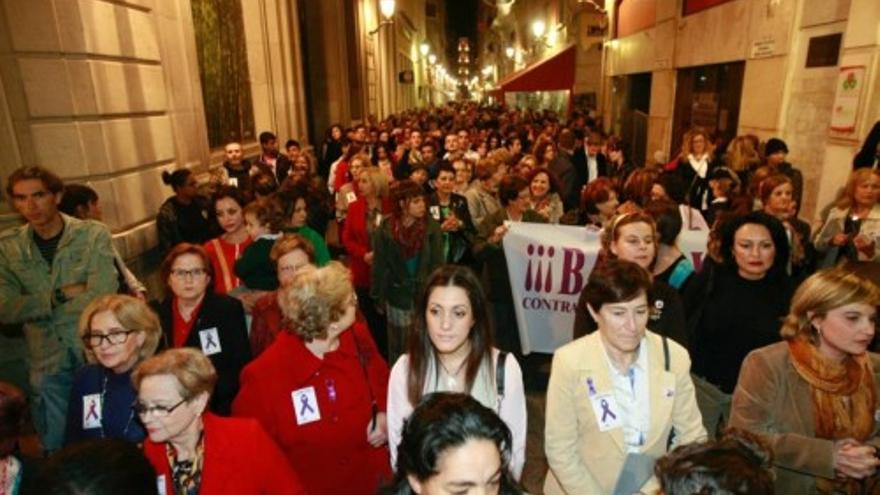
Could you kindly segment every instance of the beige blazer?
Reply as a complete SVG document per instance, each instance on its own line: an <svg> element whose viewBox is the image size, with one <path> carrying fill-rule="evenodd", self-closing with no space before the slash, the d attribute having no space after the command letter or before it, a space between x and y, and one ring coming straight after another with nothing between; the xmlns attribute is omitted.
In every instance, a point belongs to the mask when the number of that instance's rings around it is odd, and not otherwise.
<svg viewBox="0 0 880 495"><path fill-rule="evenodd" d="M815 437L814 417L809 384L800 377L791 362L788 345L785 341L752 351L744 360L732 401L730 425L752 431L763 436L772 448L776 473L775 492L781 494L816 494L815 477L833 478L833 441ZM880 355L869 353L874 371L876 393L880 398ZM879 445L876 426L869 443Z"/></svg>
<svg viewBox="0 0 880 495"><path fill-rule="evenodd" d="M622 427L601 433L588 392L587 379L592 379L597 394L612 393L612 384L607 362L601 347L600 332L594 332L557 349L554 356L547 394L545 436L545 451L550 468L544 486L546 495L568 494L574 495L611 494L624 463L625 453ZM689 372L691 363L687 350L669 339L670 371L665 371L661 336L649 331L647 335L651 424L648 438L642 452L657 459L666 453L670 431L675 431L674 445L706 440L706 434L696 402L694 388ZM657 485L653 479L646 486L646 490Z"/></svg>

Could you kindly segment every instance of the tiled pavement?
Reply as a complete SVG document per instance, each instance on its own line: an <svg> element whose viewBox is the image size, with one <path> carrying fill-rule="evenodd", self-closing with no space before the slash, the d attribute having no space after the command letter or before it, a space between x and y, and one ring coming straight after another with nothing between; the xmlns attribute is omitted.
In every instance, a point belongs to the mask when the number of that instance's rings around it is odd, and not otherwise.
<svg viewBox="0 0 880 495"><path fill-rule="evenodd" d="M547 470L547 464L543 447L544 417L547 379L549 375L551 355L540 355L532 354L521 361L526 390L527 413L528 417L526 452L526 460L522 477L522 484L528 493L532 495L542 494L543 483Z"/></svg>

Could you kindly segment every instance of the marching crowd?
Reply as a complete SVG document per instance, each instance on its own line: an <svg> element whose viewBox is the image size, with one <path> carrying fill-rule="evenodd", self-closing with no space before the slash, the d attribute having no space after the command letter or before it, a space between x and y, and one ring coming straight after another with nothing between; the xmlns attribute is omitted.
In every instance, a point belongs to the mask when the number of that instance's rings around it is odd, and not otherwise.
<svg viewBox="0 0 880 495"><path fill-rule="evenodd" d="M815 228L799 217L805 183L783 140L738 136L727 142L696 127L687 131L675 158L633 163L627 142L604 134L592 113L575 111L564 120L551 113L460 103L427 110L417 110L349 127L334 124L315 151L263 131L258 156L248 161L239 142L225 145L225 162L201 175L184 168L162 174L173 191L156 215L163 292L150 294L113 247L96 191L83 184L66 184L45 167L21 167L5 180L8 200L25 222L0 234L0 323L22 326L28 347L29 392L0 381L0 493L321 494L522 493L519 485L526 457L527 418L519 335L503 242L513 221L569 225L598 231L603 245L577 305L572 341L555 351L547 389L544 446L549 467L543 487L546 494L653 493L874 493L879 490L880 358L872 350L880 289L858 272L880 259L880 174L872 136L854 161L849 179ZM682 230L705 231L706 259L690 260L676 243ZM17 439L31 423L49 459L38 461L22 456Z"/></svg>

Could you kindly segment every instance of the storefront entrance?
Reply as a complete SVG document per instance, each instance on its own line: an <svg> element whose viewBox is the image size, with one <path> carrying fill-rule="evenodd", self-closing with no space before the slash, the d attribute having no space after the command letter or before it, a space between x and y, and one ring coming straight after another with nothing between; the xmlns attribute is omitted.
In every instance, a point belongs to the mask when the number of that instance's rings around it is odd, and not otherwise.
<svg viewBox="0 0 880 495"><path fill-rule="evenodd" d="M736 136L737 130L744 71L744 62L730 63L687 68L678 71L673 128L670 158L676 156L681 150L682 137L687 130L693 127L701 127L717 138L726 143Z"/></svg>

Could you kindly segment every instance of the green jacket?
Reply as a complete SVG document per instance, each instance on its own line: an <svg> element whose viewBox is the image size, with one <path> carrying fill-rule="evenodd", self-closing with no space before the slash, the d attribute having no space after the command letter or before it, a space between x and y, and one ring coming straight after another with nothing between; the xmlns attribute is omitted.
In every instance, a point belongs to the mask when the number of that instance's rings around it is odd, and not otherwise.
<svg viewBox="0 0 880 495"><path fill-rule="evenodd" d="M373 241L374 258L371 273L371 296L381 308L386 303L397 308L407 310L414 308L415 302L432 271L444 263L443 238L439 224L430 216L427 220L426 239L422 248L418 255L418 266L415 276L411 276L408 272L405 259L398 244L391 235L390 219L385 220L375 234Z"/></svg>
<svg viewBox="0 0 880 495"><path fill-rule="evenodd" d="M513 298L505 254L501 242L495 243L489 240L496 229L509 219L506 208L502 208L487 216L478 227L477 235L473 247L473 253L478 262L484 263L484 268L488 273L488 297L491 301L502 302L511 302ZM529 209L522 213L522 222L547 223L547 219L533 210Z"/></svg>
<svg viewBox="0 0 880 495"><path fill-rule="evenodd" d="M0 235L0 324L23 324L30 352L31 365L39 367L42 372L50 373L56 370L64 355L65 348L78 348L76 327L80 314L96 296L116 292L118 285L110 232L105 225L91 220L80 220L61 214L65 226L51 266L45 261L33 239L33 229L27 224L5 230ZM52 298L54 291L68 285L85 282L87 291L64 303L53 307Z"/></svg>

